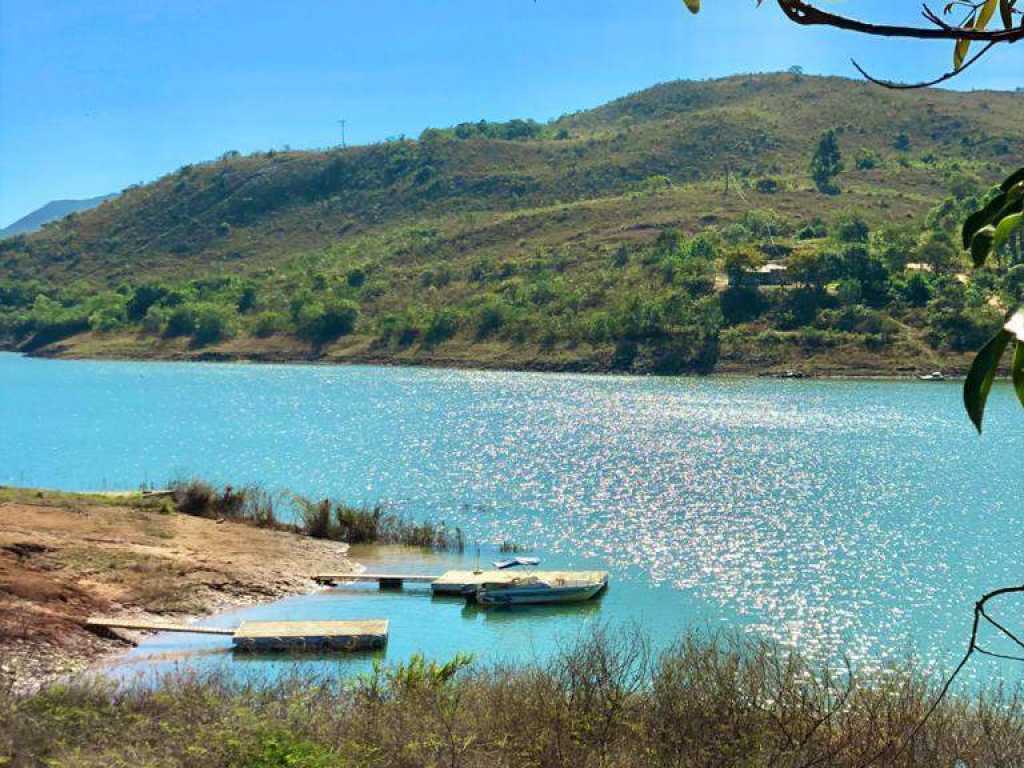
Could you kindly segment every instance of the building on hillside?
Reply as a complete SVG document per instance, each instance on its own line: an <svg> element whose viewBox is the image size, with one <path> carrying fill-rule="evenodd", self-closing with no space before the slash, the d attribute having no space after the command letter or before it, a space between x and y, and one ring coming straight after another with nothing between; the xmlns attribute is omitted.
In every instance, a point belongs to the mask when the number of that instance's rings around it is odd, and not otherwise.
<svg viewBox="0 0 1024 768"><path fill-rule="evenodd" d="M735 273L730 276L730 286L735 287L753 287L789 285L792 281L788 269L785 265L774 262L769 262L755 270Z"/></svg>

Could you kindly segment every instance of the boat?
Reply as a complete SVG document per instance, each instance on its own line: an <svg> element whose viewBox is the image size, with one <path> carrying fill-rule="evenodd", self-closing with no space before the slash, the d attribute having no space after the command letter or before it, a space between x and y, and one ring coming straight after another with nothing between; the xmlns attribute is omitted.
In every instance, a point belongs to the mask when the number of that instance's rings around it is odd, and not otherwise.
<svg viewBox="0 0 1024 768"><path fill-rule="evenodd" d="M934 372L924 375L920 375L918 378L922 381L945 381L946 376L940 371L932 371Z"/></svg>
<svg viewBox="0 0 1024 768"><path fill-rule="evenodd" d="M540 564L540 558L536 557L520 556L502 560L494 561L493 564L497 569L505 569L517 566L535 566Z"/></svg>
<svg viewBox="0 0 1024 768"><path fill-rule="evenodd" d="M607 573L598 572L589 574L541 577L529 575L501 582L485 582L477 586L467 589L466 596L484 606L505 606L581 602L591 599L607 587L608 579Z"/></svg>

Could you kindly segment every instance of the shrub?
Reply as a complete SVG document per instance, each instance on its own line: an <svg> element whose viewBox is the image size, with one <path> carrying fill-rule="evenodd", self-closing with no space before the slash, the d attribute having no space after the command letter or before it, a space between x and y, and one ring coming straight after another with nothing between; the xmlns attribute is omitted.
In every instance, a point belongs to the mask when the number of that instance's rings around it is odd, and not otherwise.
<svg viewBox="0 0 1024 768"><path fill-rule="evenodd" d="M253 326L253 333L258 337L265 338L284 331L287 327L287 318L279 312L269 311L265 311L258 315Z"/></svg>
<svg viewBox="0 0 1024 768"><path fill-rule="evenodd" d="M442 664L415 655L399 665L374 664L370 672L357 677L300 672L255 683L250 676L172 674L155 684L117 685L90 678L21 696L0 690L0 741L16 766L200 765L212 768L324 768L337 765L396 766L527 766L629 768L653 766L820 766L854 768L872 763L888 766L1016 766L1024 764L1024 701L1017 686L995 687L939 699L937 681L912 664L886 665L878 672L820 667L771 643L733 634L687 634L659 653L639 630L612 631L598 626L541 661L478 664L461 654Z"/></svg>
<svg viewBox="0 0 1024 768"><path fill-rule="evenodd" d="M755 184L755 190L760 193L765 194L774 194L778 192L780 188L780 185L778 181L772 178L761 178Z"/></svg>
<svg viewBox="0 0 1024 768"><path fill-rule="evenodd" d="M170 308L159 306L150 306L146 313L141 325L144 332L156 335L164 334L167 323L172 311Z"/></svg>
<svg viewBox="0 0 1024 768"><path fill-rule="evenodd" d="M357 288L362 286L366 282L367 274L364 268L360 267L354 267L347 272L346 277L346 281L349 286Z"/></svg>
<svg viewBox="0 0 1024 768"><path fill-rule="evenodd" d="M428 344L433 345L439 344L453 337L458 331L460 320L459 316L453 311L441 309L433 313L427 325L423 340Z"/></svg>
<svg viewBox="0 0 1024 768"><path fill-rule="evenodd" d="M324 303L316 302L304 305L299 312L298 323L300 333L318 343L330 341L353 332L359 315L359 306L353 301L342 299L333 299Z"/></svg>
<svg viewBox="0 0 1024 768"><path fill-rule="evenodd" d="M499 300L489 300L478 308L475 322L477 339L483 339L499 331L506 322L509 316L509 307Z"/></svg>
<svg viewBox="0 0 1024 768"><path fill-rule="evenodd" d="M229 308L209 303L197 305L195 313L195 327L193 333L193 340L198 347L219 342L228 338L233 334L233 320L234 314Z"/></svg>
<svg viewBox="0 0 1024 768"><path fill-rule="evenodd" d="M841 217L836 223L835 228L835 236L838 241L846 243L866 243L870 235L870 228L864 219L856 213L847 213Z"/></svg>
<svg viewBox="0 0 1024 768"><path fill-rule="evenodd" d="M164 330L164 335L168 337L190 336L195 332L196 326L196 314L194 308L189 305L182 305L174 308L168 317L166 323Z"/></svg>
<svg viewBox="0 0 1024 768"><path fill-rule="evenodd" d="M302 527L305 533L312 538L324 539L331 538L332 529L331 518L331 512L332 506L330 500L326 499L316 502L297 495L294 499L295 506L299 513Z"/></svg>
<svg viewBox="0 0 1024 768"><path fill-rule="evenodd" d="M135 322L144 318L150 309L167 296L167 290L164 286L154 283L147 283L139 286L134 289L126 307L128 318Z"/></svg>

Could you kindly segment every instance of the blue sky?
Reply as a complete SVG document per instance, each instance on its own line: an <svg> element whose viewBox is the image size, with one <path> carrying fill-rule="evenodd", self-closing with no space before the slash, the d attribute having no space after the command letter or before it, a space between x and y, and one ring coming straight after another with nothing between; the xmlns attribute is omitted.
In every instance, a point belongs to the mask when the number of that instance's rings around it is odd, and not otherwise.
<svg viewBox="0 0 1024 768"><path fill-rule="evenodd" d="M52 199L87 197L119 190L132 183L151 180L186 163L212 158L225 151L329 146L339 142L338 118L347 118L349 143L364 143L470 119L546 118L592 106L667 79L715 77L739 72L775 71L800 63L809 73L855 75L848 61L853 55L879 74L897 78L923 78L943 72L951 60L951 45L867 40L847 33L793 27L770 2L757 10L753 0L705 0L705 11L694 18L675 0L295 0L0 0L0 227ZM1024 45L998 52L953 84L959 88L1013 88L1020 84ZM830 4L859 16L914 21L920 7L915 0L849 0Z"/></svg>

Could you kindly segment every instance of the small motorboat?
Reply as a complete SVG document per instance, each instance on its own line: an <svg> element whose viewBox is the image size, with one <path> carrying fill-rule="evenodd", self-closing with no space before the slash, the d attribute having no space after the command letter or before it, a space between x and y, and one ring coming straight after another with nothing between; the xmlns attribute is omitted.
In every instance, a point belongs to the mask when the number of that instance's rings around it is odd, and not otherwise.
<svg viewBox="0 0 1024 768"><path fill-rule="evenodd" d="M920 375L918 378L922 381L945 381L946 377L944 375L941 371L932 371L934 372L924 375Z"/></svg>
<svg viewBox="0 0 1024 768"><path fill-rule="evenodd" d="M496 561L493 562L494 567L498 569L505 569L518 566L536 566L540 564L540 558L536 557L520 556Z"/></svg>
<svg viewBox="0 0 1024 768"><path fill-rule="evenodd" d="M590 599L606 588L608 581L608 574L600 571L588 574L538 577L533 574L501 582L486 582L467 590L467 598L472 599L484 606L504 606L582 602Z"/></svg>

